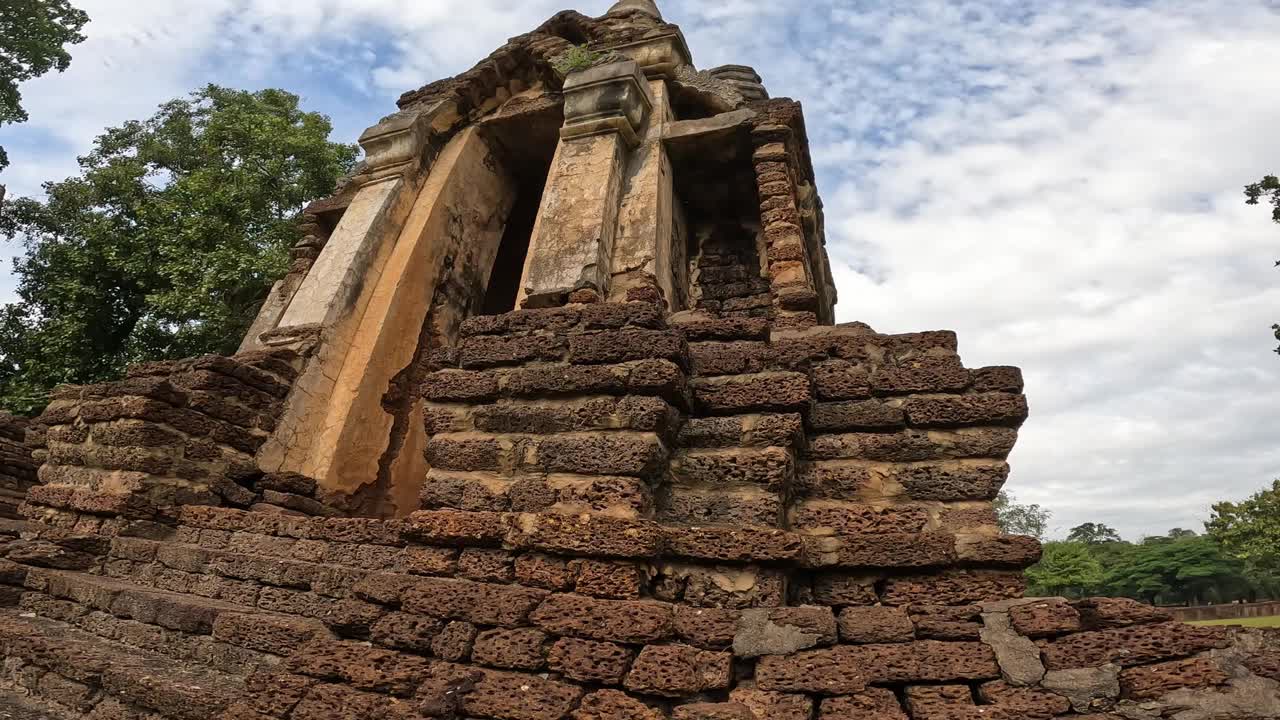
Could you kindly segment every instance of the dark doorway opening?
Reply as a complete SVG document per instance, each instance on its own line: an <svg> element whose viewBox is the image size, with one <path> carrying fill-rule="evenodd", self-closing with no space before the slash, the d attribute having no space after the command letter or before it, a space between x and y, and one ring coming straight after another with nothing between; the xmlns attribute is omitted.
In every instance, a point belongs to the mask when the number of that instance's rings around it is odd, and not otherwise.
<svg viewBox="0 0 1280 720"><path fill-rule="evenodd" d="M482 309L484 315L501 314L515 309L516 302L532 236L563 122L563 108L556 98L552 103L543 98L528 111L505 117L500 115L485 122L484 127L498 160L514 178L517 187L515 203L508 218L496 260L490 274Z"/></svg>
<svg viewBox="0 0 1280 720"><path fill-rule="evenodd" d="M769 280L763 262L760 205L752 156L754 149L749 131L740 126L713 137L705 136L668 142L667 147L672 163L676 189L688 228L685 251L689 264L690 307L731 316L770 317L773 311Z"/></svg>
<svg viewBox="0 0 1280 720"><path fill-rule="evenodd" d="M542 199L542 187L525 187L523 180L515 205L511 211L491 274L482 309L483 315L495 315L514 310L534 227Z"/></svg>

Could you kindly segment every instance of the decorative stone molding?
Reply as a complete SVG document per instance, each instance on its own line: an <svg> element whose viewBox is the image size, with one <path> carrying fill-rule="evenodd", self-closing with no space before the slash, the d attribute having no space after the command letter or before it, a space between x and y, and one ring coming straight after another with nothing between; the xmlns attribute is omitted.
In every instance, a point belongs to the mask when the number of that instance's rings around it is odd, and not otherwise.
<svg viewBox="0 0 1280 720"><path fill-rule="evenodd" d="M769 100L769 94L763 83L762 79L753 67L742 65L724 65L707 71L712 77L727 82L732 85L747 99L751 101Z"/></svg>
<svg viewBox="0 0 1280 720"><path fill-rule="evenodd" d="M643 127L653 107L653 101L638 64L633 61L625 61L591 68L570 74L564 83L565 109L565 123L560 136L566 140L615 132L620 133L631 148L639 145L639 132Z"/></svg>
<svg viewBox="0 0 1280 720"><path fill-rule="evenodd" d="M419 170L425 155L425 149L432 135L448 133L460 118L457 112L456 104L450 101L440 101L425 109L394 113L368 129L358 139L366 154L363 163L364 167L358 180L362 185Z"/></svg>
<svg viewBox="0 0 1280 720"><path fill-rule="evenodd" d="M653 78L673 79L678 69L692 65L692 55L682 31L677 28L639 40L611 46L609 49L619 53L637 62L646 77Z"/></svg>
<svg viewBox="0 0 1280 720"><path fill-rule="evenodd" d="M653 0L620 0L606 13L611 15L629 12L642 12L650 15L660 20L663 19L661 13L656 4Z"/></svg>
<svg viewBox="0 0 1280 720"><path fill-rule="evenodd" d="M425 113L411 112L398 112L384 119L376 125L366 130L358 140L366 155L365 184L400 174L415 165L429 136L428 117Z"/></svg>

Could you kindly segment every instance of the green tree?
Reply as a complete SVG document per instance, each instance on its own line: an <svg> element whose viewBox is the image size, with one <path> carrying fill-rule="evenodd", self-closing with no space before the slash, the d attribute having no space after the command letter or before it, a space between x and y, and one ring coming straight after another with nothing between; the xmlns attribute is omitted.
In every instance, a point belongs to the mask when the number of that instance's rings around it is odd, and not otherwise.
<svg viewBox="0 0 1280 720"><path fill-rule="evenodd" d="M1047 530L1047 526L1052 514L1037 504L1020 505L1014 496L1006 491L1001 491L994 502L994 507L1001 530L1008 534L1032 536L1043 540Z"/></svg>
<svg viewBox="0 0 1280 720"><path fill-rule="evenodd" d="M20 83L42 75L52 70L63 71L69 67L72 58L64 46L80 43L86 38L79 33L89 19L85 13L73 7L68 0L4 0L0 5L0 125L22 122L29 118L21 103ZM9 164L6 152L0 146L0 170Z"/></svg>
<svg viewBox="0 0 1280 720"><path fill-rule="evenodd" d="M115 377L130 363L234 351L274 280L286 272L289 248L299 239L296 217L307 202L331 192L340 177L354 166L356 147L329 142L331 124L326 116L299 110L299 97L277 89L253 93L212 86L165 104L154 117L107 130L81 162L78 177L44 184L47 200L18 199L0 208L0 234L24 242L25 256L15 261L20 301L0 310L0 404L19 413L41 409L48 390L59 383L85 383Z"/></svg>
<svg viewBox="0 0 1280 720"><path fill-rule="evenodd" d="M1280 223L1280 179L1273 175L1267 175L1259 182L1246 186L1245 191L1247 205L1258 205L1265 199L1272 207L1272 217L1274 222ZM1276 323L1272 328L1277 340L1280 340L1280 323ZM1276 261L1276 267L1280 267L1280 261ZM1280 354L1280 346L1275 351Z"/></svg>
<svg viewBox="0 0 1280 720"><path fill-rule="evenodd" d="M1063 596L1077 598L1092 594L1104 579L1103 567L1094 556L1089 545L1084 542L1049 542L1044 544L1041 562L1026 571L1030 594L1041 596Z"/></svg>
<svg viewBox="0 0 1280 720"><path fill-rule="evenodd" d="M1121 538L1116 530L1104 524L1090 522L1078 526L1072 529L1067 537L1070 542L1078 542L1093 545L1097 544L1121 542Z"/></svg>
<svg viewBox="0 0 1280 720"><path fill-rule="evenodd" d="M1273 175L1266 175L1261 181L1248 185L1245 190L1247 205L1257 205L1264 201L1272 206L1273 222L1280 223L1280 178Z"/></svg>
<svg viewBox="0 0 1280 720"><path fill-rule="evenodd" d="M1223 502L1213 506L1211 518L1205 525L1209 536L1219 543L1229 554L1243 562L1250 581L1261 593L1272 595L1280 586L1280 480L1276 480L1270 489L1262 490L1240 503Z"/></svg>
<svg viewBox="0 0 1280 720"><path fill-rule="evenodd" d="M1111 559L1114 564L1108 566L1106 585L1109 592L1155 604L1196 604L1236 600L1248 594L1249 584L1245 577L1243 564L1223 551L1222 547L1208 537L1182 535L1178 537L1163 536L1151 537L1132 547L1123 557Z"/></svg>

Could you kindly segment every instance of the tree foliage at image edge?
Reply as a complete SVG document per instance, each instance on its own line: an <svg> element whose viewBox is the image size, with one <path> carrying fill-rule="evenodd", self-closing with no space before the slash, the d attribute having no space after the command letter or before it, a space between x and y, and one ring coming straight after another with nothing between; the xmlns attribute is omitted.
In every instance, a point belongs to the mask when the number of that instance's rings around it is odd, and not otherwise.
<svg viewBox="0 0 1280 720"><path fill-rule="evenodd" d="M23 243L26 254L14 261L20 301L0 310L0 405L25 414L42 408L48 390L60 383L89 383L119 376L128 365L142 361L234 352L271 285L287 271L289 250L300 238L296 217L309 201L327 195L354 165L357 147L329 142L332 125L325 115L299 110L299 97L281 90L247 92L211 86L163 105L155 116L107 130L80 161L81 174L61 182L45 182L46 200L18 199L0 207L0 234Z"/></svg>
<svg viewBox="0 0 1280 720"><path fill-rule="evenodd" d="M1245 187L1246 203L1250 205L1259 205L1264 198L1273 207L1272 216L1273 222L1280 223L1280 178L1273 175L1268 175L1258 182ZM1280 322L1272 326L1276 339L1280 342ZM1280 346L1274 351L1280 355ZM1276 267L1280 267L1280 261L1276 261Z"/></svg>
<svg viewBox="0 0 1280 720"><path fill-rule="evenodd" d="M0 125L22 122L28 119L28 114L22 106L22 97L18 85L54 70L61 72L70 66L71 56L64 46L78 44L86 39L80 32L89 19L86 13L73 7L68 0L4 0L0 5ZM0 170L9 164L6 152L0 146Z"/></svg>

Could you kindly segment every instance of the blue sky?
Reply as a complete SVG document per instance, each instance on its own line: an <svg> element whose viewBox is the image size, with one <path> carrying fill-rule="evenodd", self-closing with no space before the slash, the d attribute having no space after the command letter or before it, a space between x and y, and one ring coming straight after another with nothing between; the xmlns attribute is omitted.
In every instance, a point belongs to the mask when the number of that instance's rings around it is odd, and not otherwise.
<svg viewBox="0 0 1280 720"><path fill-rule="evenodd" d="M1243 207L1241 186L1280 168L1280 6L1275 0L1023 1L662 0L667 19L683 26L700 68L733 62L755 65L773 94L803 100L828 220L828 241L841 294L840 321L861 320L884 332L955 328L968 365L1013 364L1024 368L1033 413L1014 456L1013 493L1053 509L1056 533L1084 521L1107 522L1131 537L1198 525L1218 498L1241 498L1280 476L1280 422L1275 421L1280 368L1268 327L1280 317L1280 231L1261 208ZM393 108L399 93L465 69L510 37L536 26L567 0L191 0L80 0L94 20L70 70L23 86L32 122L0 131L14 165L0 177L12 194L35 194L42 180L66 177L103 127L150 115L158 104L210 81L243 88L283 87L303 95L305 106L332 116L338 137L348 141ZM581 0L576 9L597 16L610 0ZM12 279L0 275L0 297L11 298Z"/></svg>

